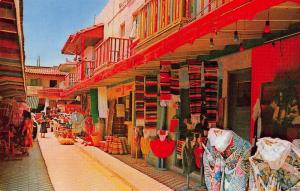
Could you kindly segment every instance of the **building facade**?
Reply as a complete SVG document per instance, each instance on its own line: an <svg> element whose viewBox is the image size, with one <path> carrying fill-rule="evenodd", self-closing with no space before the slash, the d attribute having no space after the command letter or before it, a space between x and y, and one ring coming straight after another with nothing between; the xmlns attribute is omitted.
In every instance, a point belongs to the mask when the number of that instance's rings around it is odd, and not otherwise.
<svg viewBox="0 0 300 191"><path fill-rule="evenodd" d="M284 133L277 135L276 129L268 124L269 117L262 118L262 127L257 125L257 118L253 117L256 111L254 106L259 101L264 114L268 115L267 109L274 99L283 94L287 101L293 98L300 100L298 84L300 63L298 52L300 42L299 31L299 0L286 1L282 0L271 1L267 0L254 1L236 0L229 1L225 0L210 1L206 0L152 0L148 1L128 0L111 0L96 18L96 24L71 35L62 50L63 54L73 54L77 69L75 82L59 95L63 97L69 97L80 95L90 97L90 101L85 102L82 106L100 119L102 135L127 137L132 155L137 157L140 151L148 161L154 165L160 165L161 161L155 151L147 152L143 145L156 139L157 133L166 133L159 130L168 130L170 140L176 142L176 148L165 160L164 167L176 170L182 168L180 145L185 141L190 127L195 137L202 132L194 131L204 115L208 128L215 127L230 129L253 144L259 136L278 136L291 141L300 136L296 131L299 124L290 124ZM291 95L278 81L286 83L294 91ZM138 136L145 144L135 144ZM162 144L161 151L166 146Z"/></svg>

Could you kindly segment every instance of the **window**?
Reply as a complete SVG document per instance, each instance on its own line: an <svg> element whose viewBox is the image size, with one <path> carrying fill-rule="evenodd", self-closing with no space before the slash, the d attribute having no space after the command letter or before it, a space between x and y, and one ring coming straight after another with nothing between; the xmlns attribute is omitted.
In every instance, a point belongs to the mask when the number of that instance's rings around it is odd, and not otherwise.
<svg viewBox="0 0 300 191"><path fill-rule="evenodd" d="M57 80L50 80L49 85L49 87L56 87L57 85Z"/></svg>
<svg viewBox="0 0 300 191"><path fill-rule="evenodd" d="M124 37L125 35L125 23L124 23L120 25L120 37Z"/></svg>
<svg viewBox="0 0 300 191"><path fill-rule="evenodd" d="M41 79L30 79L30 86L40 86L41 84Z"/></svg>

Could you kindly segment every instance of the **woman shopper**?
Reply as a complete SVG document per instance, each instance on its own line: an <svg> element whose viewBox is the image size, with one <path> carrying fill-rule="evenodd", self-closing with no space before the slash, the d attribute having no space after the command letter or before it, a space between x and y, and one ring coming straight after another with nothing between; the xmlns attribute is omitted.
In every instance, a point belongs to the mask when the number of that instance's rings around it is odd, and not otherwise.
<svg viewBox="0 0 300 191"><path fill-rule="evenodd" d="M45 138L45 134L47 133L47 119L45 115L45 113L42 113L41 121L40 122L41 126L40 130L41 138Z"/></svg>

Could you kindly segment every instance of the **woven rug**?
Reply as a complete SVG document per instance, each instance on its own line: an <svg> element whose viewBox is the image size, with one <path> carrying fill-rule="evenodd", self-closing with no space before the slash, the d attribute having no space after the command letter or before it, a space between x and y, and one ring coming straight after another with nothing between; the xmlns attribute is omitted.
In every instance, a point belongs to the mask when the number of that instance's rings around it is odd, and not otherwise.
<svg viewBox="0 0 300 191"><path fill-rule="evenodd" d="M217 117L217 101L218 81L218 63L215 61L207 61L205 63L204 61L204 66L205 86L205 95L207 119L209 123L216 123Z"/></svg>
<svg viewBox="0 0 300 191"><path fill-rule="evenodd" d="M145 81L145 117L145 129L151 131L151 136L152 134L154 135L156 134L157 120L157 97L158 87L157 76L146 76Z"/></svg>
<svg viewBox="0 0 300 191"><path fill-rule="evenodd" d="M179 75L180 63L172 63L171 66L171 88L172 100L175 102L180 102L180 96L179 79Z"/></svg>
<svg viewBox="0 0 300 191"><path fill-rule="evenodd" d="M171 81L170 70L169 68L170 62L161 62L160 71L160 101L162 106L166 106L167 104L171 99L171 87L170 89Z"/></svg>
<svg viewBox="0 0 300 191"><path fill-rule="evenodd" d="M202 96L201 93L201 70L202 64L200 61L194 60L188 60L189 78L190 90L189 88L190 105L190 109L191 115L199 115L200 117L201 111Z"/></svg>
<svg viewBox="0 0 300 191"><path fill-rule="evenodd" d="M136 76L135 79L135 101L136 119L136 126L144 126L144 109L145 111L144 104L144 92L145 94L144 86L144 76Z"/></svg>

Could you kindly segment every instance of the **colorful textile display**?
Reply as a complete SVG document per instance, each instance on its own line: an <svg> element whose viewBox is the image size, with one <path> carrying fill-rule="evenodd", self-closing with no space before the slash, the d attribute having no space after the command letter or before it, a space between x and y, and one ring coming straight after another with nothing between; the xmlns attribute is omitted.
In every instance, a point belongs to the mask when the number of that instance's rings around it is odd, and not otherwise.
<svg viewBox="0 0 300 191"><path fill-rule="evenodd" d="M107 136L105 137L106 141L104 147L102 146L103 150L111 154L128 154L128 147L127 138L125 137L121 137ZM101 144L103 145L103 143Z"/></svg>
<svg viewBox="0 0 300 191"><path fill-rule="evenodd" d="M190 103L190 111L192 116L200 116L201 112L202 97L201 92L201 69L202 63L196 60L188 60L189 78L190 87L189 91Z"/></svg>
<svg viewBox="0 0 300 191"><path fill-rule="evenodd" d="M105 87L99 87L98 90L98 106L99 118L107 118L108 116L108 105L107 92L107 88Z"/></svg>
<svg viewBox="0 0 300 191"><path fill-rule="evenodd" d="M141 150L145 158L149 153L150 151L150 139L147 139L143 137L142 136L140 142L141 146Z"/></svg>
<svg viewBox="0 0 300 191"><path fill-rule="evenodd" d="M156 134L157 120L157 93L158 89L157 84L158 86L157 77L158 76L146 76L145 85L146 83L145 92L145 106L146 110L145 111L145 129L146 129L153 132L149 133L152 135L154 134L155 135Z"/></svg>
<svg viewBox="0 0 300 191"><path fill-rule="evenodd" d="M266 191L273 190L271 191L292 190L300 190L300 151L291 143L287 141L276 138L277 139L269 138L260 138L256 144L257 148L255 155L249 158L251 166L250 167L250 179L249 184L250 190L261 191Z"/></svg>
<svg viewBox="0 0 300 191"><path fill-rule="evenodd" d="M179 119L171 119L170 124L169 132L170 131L171 132L175 132L179 124Z"/></svg>
<svg viewBox="0 0 300 191"><path fill-rule="evenodd" d="M123 117L114 117L113 120L113 128L112 126L113 135L124 136L127 134L127 129L125 123L124 125L125 118Z"/></svg>
<svg viewBox="0 0 300 191"><path fill-rule="evenodd" d="M199 168L201 167L201 163L204 151L204 148L201 146L195 146L194 149L194 154L196 167Z"/></svg>
<svg viewBox="0 0 300 191"><path fill-rule="evenodd" d="M185 144L185 141L183 140L178 140L177 143L176 149L176 153L177 159L182 159L183 158L182 153L183 155L183 148Z"/></svg>
<svg viewBox="0 0 300 191"><path fill-rule="evenodd" d="M159 158L166 158L170 156L173 152L176 144L176 142L172 140L168 140L160 141L160 139L156 139L151 141L150 142L150 146L153 153L153 154Z"/></svg>
<svg viewBox="0 0 300 191"><path fill-rule="evenodd" d="M205 97L206 105L205 103L206 109L206 116L209 123L216 123L217 121L217 106L218 82L218 63L215 61L205 61L204 64L204 69L205 89Z"/></svg>
<svg viewBox="0 0 300 191"><path fill-rule="evenodd" d="M99 115L98 110L98 89L90 89L91 105L91 113L93 120L93 122L94 124L98 122Z"/></svg>
<svg viewBox="0 0 300 191"><path fill-rule="evenodd" d="M171 90L172 98L173 102L180 102L180 96L179 79L179 75L180 63L172 63L171 66Z"/></svg>
<svg viewBox="0 0 300 191"><path fill-rule="evenodd" d="M161 106L167 106L168 103L171 99L171 86L170 88L171 82L170 72L169 65L172 63L168 62L161 62L160 77L160 100Z"/></svg>
<svg viewBox="0 0 300 191"><path fill-rule="evenodd" d="M136 119L136 126L144 126L144 110L145 112L144 103L144 92L145 94L144 85L144 76L136 76L135 79L135 101Z"/></svg>
<svg viewBox="0 0 300 191"><path fill-rule="evenodd" d="M249 173L249 163L248 159L250 155L250 148L251 146L249 142L244 140L232 131L228 130L224 130L213 128L211 128L208 133L208 139L206 147L203 144L205 151L203 155L203 160L205 180L206 185L208 190L213 191L245 191L247 185Z"/></svg>

